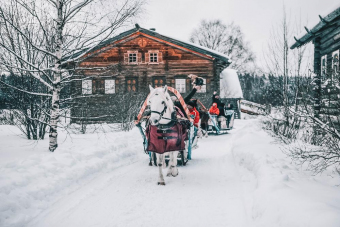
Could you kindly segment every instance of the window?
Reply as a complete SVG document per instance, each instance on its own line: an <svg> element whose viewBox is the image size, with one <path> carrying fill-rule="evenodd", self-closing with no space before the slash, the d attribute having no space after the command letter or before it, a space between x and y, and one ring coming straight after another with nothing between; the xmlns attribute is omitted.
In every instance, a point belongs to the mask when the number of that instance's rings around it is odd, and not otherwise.
<svg viewBox="0 0 340 227"><path fill-rule="evenodd" d="M161 77L156 77L154 78L153 79L153 84L154 88L165 86L165 82L166 82L165 78Z"/></svg>
<svg viewBox="0 0 340 227"><path fill-rule="evenodd" d="M145 53L145 62L149 63L150 64L157 64L162 61L162 53L157 50L151 50L149 51L147 52L149 53Z"/></svg>
<svg viewBox="0 0 340 227"><path fill-rule="evenodd" d="M137 63L137 53L129 53L129 61L128 59L129 63Z"/></svg>
<svg viewBox="0 0 340 227"><path fill-rule="evenodd" d="M321 79L324 80L326 79L327 67L327 55L325 55L321 57Z"/></svg>
<svg viewBox="0 0 340 227"><path fill-rule="evenodd" d="M92 82L93 94L104 94L105 92L105 83L104 79L94 79Z"/></svg>
<svg viewBox="0 0 340 227"><path fill-rule="evenodd" d="M82 80L82 94L92 94L92 80Z"/></svg>
<svg viewBox="0 0 340 227"><path fill-rule="evenodd" d="M113 79L108 79L106 80L105 81L105 94L114 94L115 92L115 80Z"/></svg>
<svg viewBox="0 0 340 227"><path fill-rule="evenodd" d="M203 84L205 85L202 85L200 91L197 91L197 93L206 93L206 79L205 78L201 78L203 79Z"/></svg>
<svg viewBox="0 0 340 227"><path fill-rule="evenodd" d="M138 64L138 62L141 62L141 53L138 53L138 51L127 51L127 53L124 53L124 63L127 64Z"/></svg>
<svg viewBox="0 0 340 227"><path fill-rule="evenodd" d="M130 92L137 92L137 79L133 78L134 79L126 79L126 83L127 91Z"/></svg>
<svg viewBox="0 0 340 227"><path fill-rule="evenodd" d="M175 86L176 90L177 90L181 93L185 93L186 91L186 79L175 79Z"/></svg>
<svg viewBox="0 0 340 227"><path fill-rule="evenodd" d="M338 72L339 68L339 50L335 51L332 53L332 68L334 73L337 72Z"/></svg>

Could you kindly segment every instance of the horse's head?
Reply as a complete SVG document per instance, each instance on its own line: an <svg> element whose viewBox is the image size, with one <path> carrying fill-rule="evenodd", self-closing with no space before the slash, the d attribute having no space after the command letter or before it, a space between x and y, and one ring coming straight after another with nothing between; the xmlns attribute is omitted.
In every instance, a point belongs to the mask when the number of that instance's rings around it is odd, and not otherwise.
<svg viewBox="0 0 340 227"><path fill-rule="evenodd" d="M152 126L153 125L164 124L168 124L171 120L171 115L174 110L174 106L169 94L167 91L167 87L166 85L163 87L155 88L155 89L150 86L149 85L150 90L150 94L148 100L148 105L150 106L151 114L149 119Z"/></svg>

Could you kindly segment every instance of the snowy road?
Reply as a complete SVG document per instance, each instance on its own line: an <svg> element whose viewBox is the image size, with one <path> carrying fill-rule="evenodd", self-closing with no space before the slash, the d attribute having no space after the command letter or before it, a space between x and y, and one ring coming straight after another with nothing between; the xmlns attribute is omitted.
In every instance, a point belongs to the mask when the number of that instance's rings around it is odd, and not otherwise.
<svg viewBox="0 0 340 227"><path fill-rule="evenodd" d="M213 136L199 141L199 148L193 151L192 160L184 167L179 167L179 177L166 177L166 186L157 186L158 168L148 166L148 156L143 153L141 137L137 129L127 132L99 132L84 134L73 134L71 139L66 134L56 153L47 152L48 140L33 143L17 136L14 126L0 126L0 226L9 227L25 226L34 227L98 227L154 226L203 227L250 227L317 227L321 226L334 227L340 226L340 179L329 171L317 176L300 166L294 164L280 149L282 145L261 128L260 119L236 120L235 127L228 135Z"/></svg>
<svg viewBox="0 0 340 227"><path fill-rule="evenodd" d="M140 226L247 226L247 211L245 206L243 185L231 152L232 142L232 134L215 136L200 141L199 148L193 151L193 159L184 167L179 167L179 176L166 178L167 186L160 186L156 184L158 175L156 167L147 166L147 155L144 160L135 160L120 167L110 173L106 173L88 183L78 190L68 195L56 203L36 218L34 222L30 223L30 226Z"/></svg>

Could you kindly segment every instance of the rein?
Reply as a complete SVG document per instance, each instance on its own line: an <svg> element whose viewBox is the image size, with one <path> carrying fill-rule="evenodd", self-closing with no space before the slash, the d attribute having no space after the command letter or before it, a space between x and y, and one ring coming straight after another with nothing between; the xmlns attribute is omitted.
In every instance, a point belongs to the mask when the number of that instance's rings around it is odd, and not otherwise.
<svg viewBox="0 0 340 227"><path fill-rule="evenodd" d="M163 116L166 111L168 107L164 101L162 103L164 106L163 110L161 112L157 111L151 111L151 113L155 113L159 115L158 123L161 119L169 120L171 122L167 124L157 124L160 126L158 127L171 126L176 122L177 122L177 121L176 117L172 117L177 115L174 114L173 113L171 118L168 118ZM175 114L175 111L174 112Z"/></svg>

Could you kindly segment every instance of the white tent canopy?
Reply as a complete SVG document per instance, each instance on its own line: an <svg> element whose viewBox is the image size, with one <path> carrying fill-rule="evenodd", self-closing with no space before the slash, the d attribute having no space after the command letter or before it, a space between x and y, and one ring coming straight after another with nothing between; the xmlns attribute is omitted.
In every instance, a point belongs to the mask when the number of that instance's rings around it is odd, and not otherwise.
<svg viewBox="0 0 340 227"><path fill-rule="evenodd" d="M220 98L243 98L243 94L239 80L237 73L237 71L233 69L228 69L228 68L224 70L223 70L220 75Z"/></svg>

